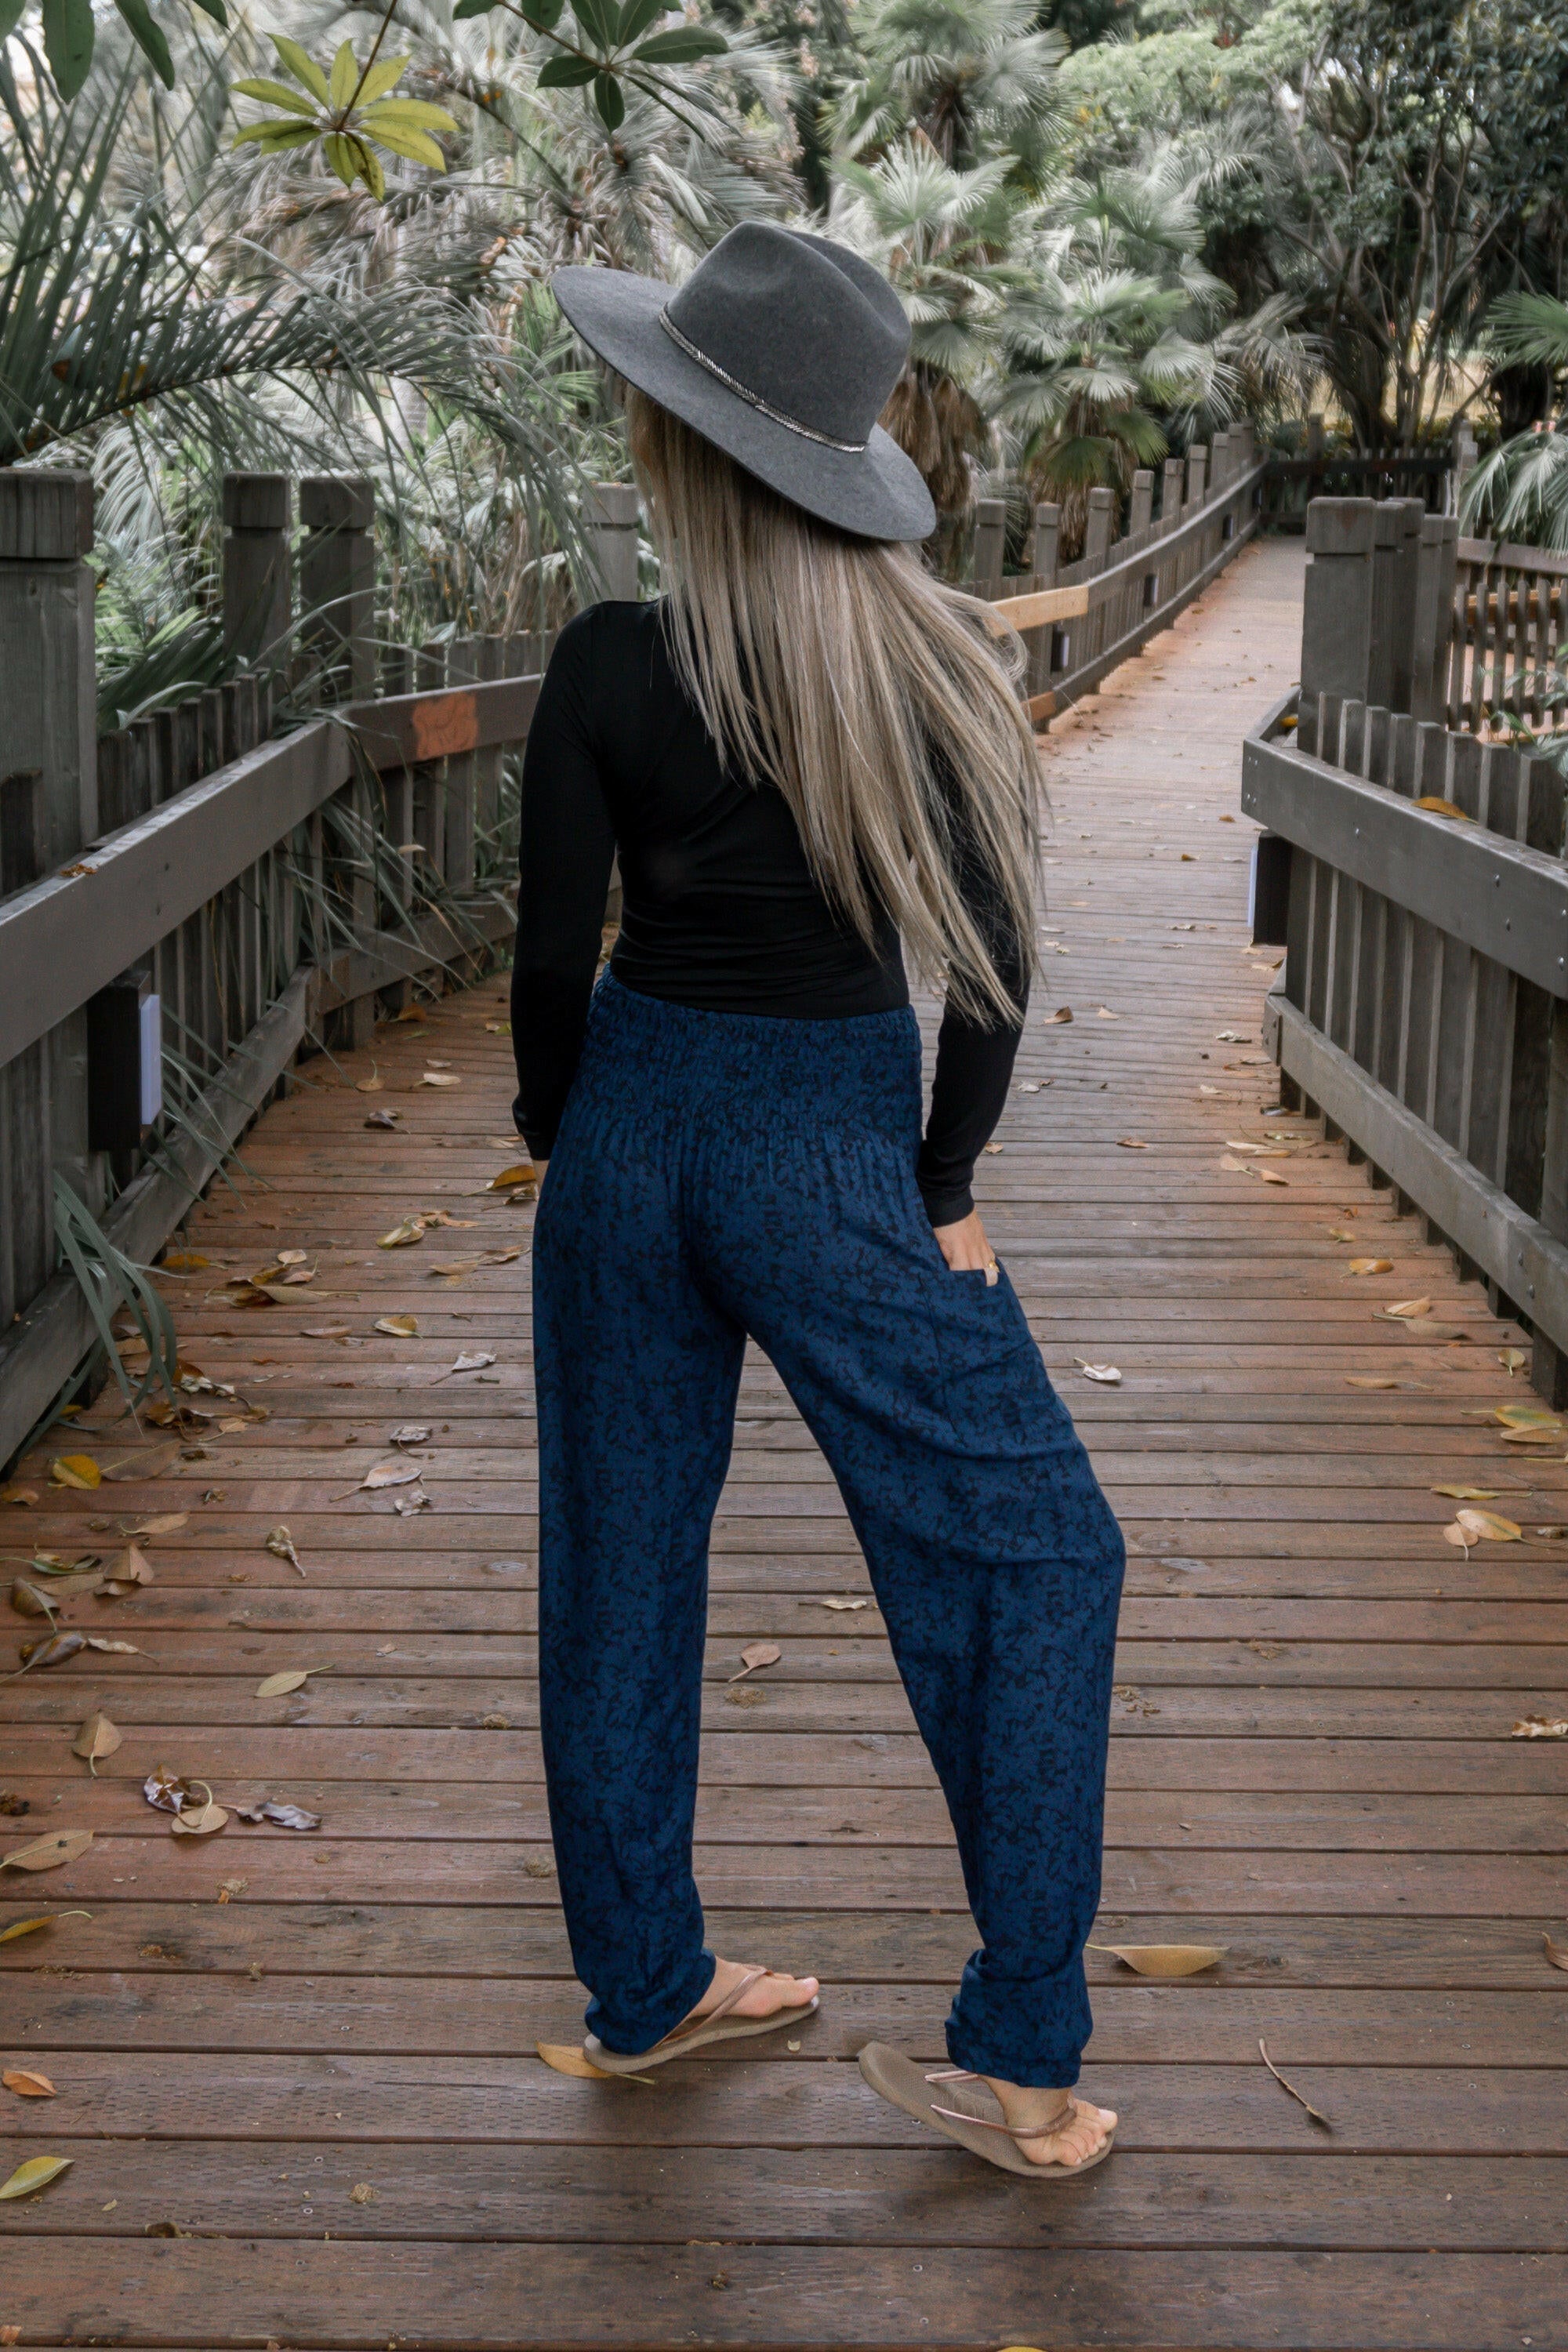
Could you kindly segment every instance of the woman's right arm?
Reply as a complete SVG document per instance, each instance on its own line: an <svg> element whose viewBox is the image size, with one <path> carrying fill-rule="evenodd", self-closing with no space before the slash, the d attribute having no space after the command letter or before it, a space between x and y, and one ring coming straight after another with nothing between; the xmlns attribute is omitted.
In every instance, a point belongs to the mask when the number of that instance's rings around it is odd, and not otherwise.
<svg viewBox="0 0 1568 2352"><path fill-rule="evenodd" d="M574 618L557 641L530 727L522 771L518 925L511 987L511 1030L519 1087L513 1117L536 1164L548 1159L579 1057L601 946L605 908L616 845L595 748L595 612Z"/></svg>

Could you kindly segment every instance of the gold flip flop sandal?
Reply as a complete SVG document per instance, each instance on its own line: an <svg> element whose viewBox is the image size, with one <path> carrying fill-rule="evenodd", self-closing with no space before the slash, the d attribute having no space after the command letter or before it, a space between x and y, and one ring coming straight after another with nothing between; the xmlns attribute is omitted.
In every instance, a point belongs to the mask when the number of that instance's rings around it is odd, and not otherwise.
<svg viewBox="0 0 1568 2352"><path fill-rule="evenodd" d="M995 2106L994 2093L971 2072L950 2068L928 2072L891 2047L872 2042L860 2051L858 2062L862 2077L873 2090L895 2106L1001 2168L1039 2181L1074 2181L1103 2161L1114 2146L1114 2128L1096 2153L1074 2168L1057 2162L1036 2164L1024 2153L1021 2142L1054 2137L1059 2126L1014 2127L994 2114L981 2112L981 2102ZM974 2084L975 2090L953 2087ZM954 2104L942 2104L943 2095Z"/></svg>
<svg viewBox="0 0 1568 2352"><path fill-rule="evenodd" d="M589 2035L583 2045L584 2056L601 2072L632 2075L714 2043L768 2033L801 2022L816 2011L819 2004L816 1995L807 2004L776 2011L763 2019L739 2018L730 2014L740 2001L760 1980L784 1973L756 1967L747 1970L734 1987L705 2015L686 2019L648 2051L632 2056L607 2051L596 2036Z"/></svg>

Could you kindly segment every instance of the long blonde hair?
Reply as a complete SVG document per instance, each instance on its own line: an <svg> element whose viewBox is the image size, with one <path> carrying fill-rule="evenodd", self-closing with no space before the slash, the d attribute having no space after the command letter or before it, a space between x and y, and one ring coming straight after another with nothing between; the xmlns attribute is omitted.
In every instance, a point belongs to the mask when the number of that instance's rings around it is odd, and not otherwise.
<svg viewBox="0 0 1568 2352"><path fill-rule="evenodd" d="M979 866L1021 946L1024 973L1035 966L1033 902L1042 784L1033 733L1016 690L1024 649L977 601L932 578L914 548L855 538L816 520L760 483L647 395L625 387L631 447L660 559L670 651L684 687L732 772L775 783L792 811L813 873L834 908L871 945L879 908L894 921L921 975L945 982L950 1002L987 1024L1016 1019L1017 1008L959 890L954 851Z"/></svg>

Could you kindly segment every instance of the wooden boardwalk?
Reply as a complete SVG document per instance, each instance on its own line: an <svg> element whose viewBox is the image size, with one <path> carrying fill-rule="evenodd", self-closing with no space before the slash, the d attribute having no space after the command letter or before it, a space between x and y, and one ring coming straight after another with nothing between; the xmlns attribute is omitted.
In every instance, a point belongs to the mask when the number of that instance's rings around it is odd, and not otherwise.
<svg viewBox="0 0 1568 2352"><path fill-rule="evenodd" d="M700 1874L719 1948L824 1976L822 2015L796 2038L628 2085L567 2079L531 2053L580 2030L553 1885L535 1731L527 1211L481 1189L507 1160L510 1079L499 982L381 1032L372 1062L312 1066L192 1221L185 1248L213 1261L170 1279L186 1360L237 1396L193 1395L206 1422L139 1441L104 1403L68 1444L119 1474L95 1494L48 1487L47 1455L22 1474L37 1504L0 1508L6 1558L109 1551L152 1518L151 1586L67 1605L70 1623L130 1642L0 1685L5 1847L55 1828L91 1827L91 1851L49 1877L0 1879L0 1926L43 1910L90 1912L5 1946L4 2061L49 2076L55 2098L0 2097L0 2176L37 2152L75 2159L56 2184L1 2217L0 2319L30 2344L260 2347L1084 2346L1561 2352L1568 2344L1568 1980L1545 1962L1541 1934L1568 1910L1568 1744L1511 1738L1519 1717L1564 1714L1568 1544L1447 1544L1441 1483L1477 1484L1528 1528L1568 1518L1568 1468L1508 1449L1481 1412L1522 1391L1498 1358L1519 1337L1331 1143L1278 1118L1258 1022L1272 959L1246 947L1247 825L1234 817L1242 733L1295 675L1300 545L1252 549L1187 616L1053 734L1047 965L983 1192L988 1221L1130 1537L1100 1942L1214 1941L1226 1957L1209 1976L1150 1985L1100 1953L1087 2088L1123 2116L1115 2158L1079 2185L1037 2189L936 2145L863 2090L852 2056L872 2036L939 2058L942 2018L971 1935L946 1822L872 1610L826 1611L867 1583L828 1475L765 1362L752 1362L714 1547ZM140 1785L162 1763L234 1801L287 1799L322 1813L314 1833L234 1822L212 1840L176 1840ZM315 1276L251 1312L210 1291L292 1248ZM124 1735L91 1781L69 1742L99 1707ZM742 1642L776 1641L782 1663L731 1689ZM422 1211L452 1219L405 1249L376 1239ZM1321 2128L1264 2069L1258 2040L1333 2127ZM424 1465L419 1484L361 1487L388 1460ZM1076 1360L1119 1365L1120 1387L1090 1384ZM311 1679L264 1699L261 1678L294 1668ZM1288 1159L1238 1150L1283 1132ZM300 1568L264 1547L287 1527Z"/></svg>

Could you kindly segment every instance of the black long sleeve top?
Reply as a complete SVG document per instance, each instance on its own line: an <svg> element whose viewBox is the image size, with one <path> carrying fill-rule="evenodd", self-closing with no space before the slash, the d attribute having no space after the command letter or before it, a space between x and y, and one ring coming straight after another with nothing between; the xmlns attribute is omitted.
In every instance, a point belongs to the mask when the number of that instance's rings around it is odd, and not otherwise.
<svg viewBox="0 0 1568 2352"><path fill-rule="evenodd" d="M523 767L518 936L511 992L511 1028L519 1077L515 1121L535 1157L548 1157L582 1048L613 859L618 850L624 911L609 969L632 990L696 1009L801 1019L839 1018L889 1011L910 1002L899 939L886 919L869 947L835 913L813 877L791 811L775 787L732 777L681 687L668 653L658 604L604 603L576 616L559 636L530 728ZM1019 1029L980 1026L949 1007L941 1024L930 1116L916 1173L933 1226L956 1222L971 1211L973 1166L1005 1104ZM955 824L956 879L1012 995L1024 1003L1026 955Z"/></svg>

